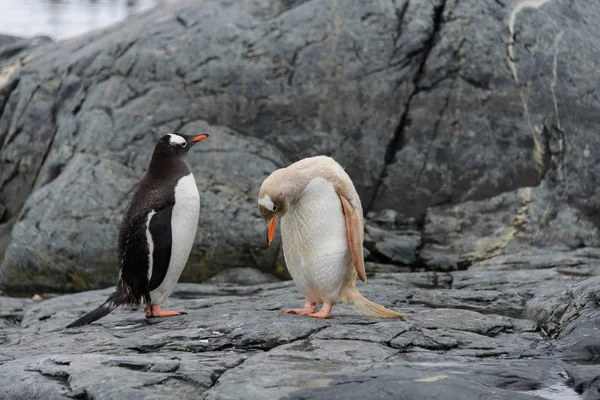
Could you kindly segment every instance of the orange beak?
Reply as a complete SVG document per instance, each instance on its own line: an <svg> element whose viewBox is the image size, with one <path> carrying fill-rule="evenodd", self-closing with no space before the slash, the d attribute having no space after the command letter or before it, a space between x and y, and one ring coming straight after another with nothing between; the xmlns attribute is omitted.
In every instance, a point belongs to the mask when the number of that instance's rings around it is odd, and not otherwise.
<svg viewBox="0 0 600 400"><path fill-rule="evenodd" d="M269 247L274 237L276 228L276 221L277 217L273 217L268 227L267 234L267 244Z"/></svg>
<svg viewBox="0 0 600 400"><path fill-rule="evenodd" d="M207 134L203 134L198 136L197 136L192 139L191 140L192 143L199 142L209 137L209 135Z"/></svg>

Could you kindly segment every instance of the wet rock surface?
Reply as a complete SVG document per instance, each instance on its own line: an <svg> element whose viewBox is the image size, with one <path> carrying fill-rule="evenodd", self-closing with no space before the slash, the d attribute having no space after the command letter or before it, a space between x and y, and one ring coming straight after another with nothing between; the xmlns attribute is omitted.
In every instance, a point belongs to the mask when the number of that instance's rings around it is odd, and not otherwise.
<svg viewBox="0 0 600 400"><path fill-rule="evenodd" d="M180 284L164 307L188 313L178 317L146 320L141 309L120 308L94 325L64 331L63 327L104 300L111 289L54 297L37 304L28 299L0 298L3 327L0 331L0 397L36 399L70 398L182 398L315 399L324 398L465 399L482 398L505 399L597 399L599 370L594 357L600 345L599 335L589 335L600 320L600 316L594 309L596 278L585 279L560 273L555 268L512 271L464 271L444 273L411 273L375 274L360 290L367 298L409 315L401 320L380 320L364 318L345 306L335 306L331 319L319 320L280 313L283 307L299 306L304 302L291 281L251 286ZM529 300L528 314L522 315Z"/></svg>

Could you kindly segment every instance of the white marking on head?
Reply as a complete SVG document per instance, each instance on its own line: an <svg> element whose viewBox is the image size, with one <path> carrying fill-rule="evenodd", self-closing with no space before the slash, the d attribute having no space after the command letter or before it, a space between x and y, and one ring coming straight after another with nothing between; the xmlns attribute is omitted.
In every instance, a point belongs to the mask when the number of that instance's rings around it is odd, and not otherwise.
<svg viewBox="0 0 600 400"><path fill-rule="evenodd" d="M171 144L181 144L186 143L186 141L182 136L175 134L169 134L170 137L169 142Z"/></svg>
<svg viewBox="0 0 600 400"><path fill-rule="evenodd" d="M274 204L269 195L267 194L260 199L258 200L258 204L263 206L269 210L273 210L274 206Z"/></svg>

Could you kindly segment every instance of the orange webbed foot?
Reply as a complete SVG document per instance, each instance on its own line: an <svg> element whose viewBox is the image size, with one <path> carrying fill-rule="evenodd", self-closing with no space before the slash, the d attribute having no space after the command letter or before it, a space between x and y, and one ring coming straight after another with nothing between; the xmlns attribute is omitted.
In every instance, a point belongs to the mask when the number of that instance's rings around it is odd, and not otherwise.
<svg viewBox="0 0 600 400"><path fill-rule="evenodd" d="M324 303L323 306L319 312L308 314L309 317L324 319L326 319L330 317L332 308L332 305Z"/></svg>
<svg viewBox="0 0 600 400"><path fill-rule="evenodd" d="M160 317L165 317L181 315L181 313L176 311L173 311L161 310L160 305L156 305L154 306L147 306L145 309L145 315L147 318Z"/></svg>
<svg viewBox="0 0 600 400"><path fill-rule="evenodd" d="M306 301L303 309L285 309L281 311L284 313L291 314L295 314L299 315L306 316L315 312L315 306L316 304L307 300Z"/></svg>
<svg viewBox="0 0 600 400"><path fill-rule="evenodd" d="M308 314L309 317L315 318L326 319L330 317L330 313L329 312L319 311L319 312Z"/></svg>

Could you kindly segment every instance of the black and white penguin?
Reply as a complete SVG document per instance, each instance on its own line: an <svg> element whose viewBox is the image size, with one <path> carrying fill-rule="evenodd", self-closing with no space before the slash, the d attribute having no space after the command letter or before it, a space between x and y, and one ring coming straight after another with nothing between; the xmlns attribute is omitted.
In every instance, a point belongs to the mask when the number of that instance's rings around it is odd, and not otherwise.
<svg viewBox="0 0 600 400"><path fill-rule="evenodd" d="M160 305L172 292L186 264L193 245L198 223L200 205L199 194L194 177L184 158L191 146L195 143L206 139L208 135L191 136L179 134L166 134L157 143L147 172L135 188L132 198L127 207L121 224L118 245L120 270L116 289L101 306L67 326L68 329L91 323L105 316L121 305L138 305L145 304L145 317L162 317L179 315L179 312L161 310Z"/></svg>

